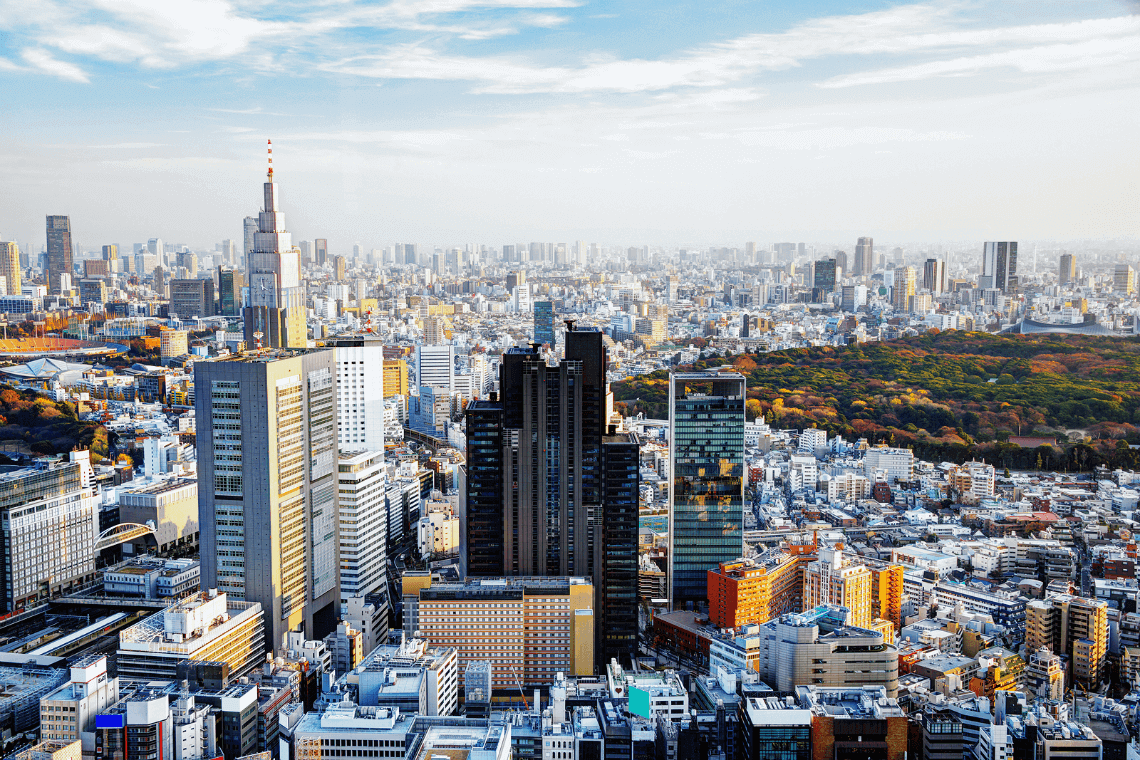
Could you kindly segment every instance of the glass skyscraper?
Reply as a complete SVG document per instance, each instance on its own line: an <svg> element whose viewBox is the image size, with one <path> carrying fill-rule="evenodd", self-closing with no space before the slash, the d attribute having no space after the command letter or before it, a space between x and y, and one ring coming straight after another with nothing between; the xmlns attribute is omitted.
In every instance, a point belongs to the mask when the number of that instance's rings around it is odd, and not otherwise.
<svg viewBox="0 0 1140 760"><path fill-rule="evenodd" d="M707 599L707 572L722 562L735 560L743 554L744 439L746 379L736 371L711 371L679 373L670 375L669 482L669 594L673 610L684 609L690 602L694 608Z"/></svg>
<svg viewBox="0 0 1140 760"><path fill-rule="evenodd" d="M540 344L548 344L553 348L555 344L553 303L549 301L534 301L533 306L534 334L534 342Z"/></svg>

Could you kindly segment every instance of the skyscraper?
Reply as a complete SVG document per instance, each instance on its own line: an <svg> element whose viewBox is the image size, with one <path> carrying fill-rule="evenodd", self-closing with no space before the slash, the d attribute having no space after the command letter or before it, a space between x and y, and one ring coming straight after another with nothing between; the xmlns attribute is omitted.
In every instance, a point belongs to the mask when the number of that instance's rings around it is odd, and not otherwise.
<svg viewBox="0 0 1140 760"><path fill-rule="evenodd" d="M333 350L281 351L251 354L237 360L195 363L196 416L203 421L198 430L198 488L203 588L215 588L237 600L260 602L265 613L266 646L277 649L286 631L302 629L308 638L320 639L335 628L339 599L336 366Z"/></svg>
<svg viewBox="0 0 1140 760"><path fill-rule="evenodd" d="M449 392L455 391L454 349L453 345L421 345L416 348L415 363L414 367L416 375L416 386L433 386Z"/></svg>
<svg viewBox="0 0 1140 760"><path fill-rule="evenodd" d="M814 274L812 287L820 289L827 293L834 292L836 286L837 272L837 263L835 258L822 259L815 262Z"/></svg>
<svg viewBox="0 0 1140 760"><path fill-rule="evenodd" d="M356 452L363 451L384 452L384 401L385 393L383 347L382 340L360 337L334 339L326 344L334 348L338 376L337 389L338 400L337 419L339 450Z"/></svg>
<svg viewBox="0 0 1140 760"><path fill-rule="evenodd" d="M384 454L382 449L349 451L340 456L338 464L339 515L340 531L340 591L342 604L351 596L364 596L375 592L385 585L387 566L387 543L388 509L386 499L386 477L384 467Z"/></svg>
<svg viewBox="0 0 1140 760"><path fill-rule="evenodd" d="M1131 295L1135 289L1135 284L1136 280L1135 271L1129 264L1122 262L1115 264L1113 274L1113 291Z"/></svg>
<svg viewBox="0 0 1140 760"><path fill-rule="evenodd" d="M907 311L910 306L910 299L916 294L917 270L912 266L894 269L894 283L892 289L892 304L896 311Z"/></svg>
<svg viewBox="0 0 1140 760"><path fill-rule="evenodd" d="M327 239L318 239L313 240L315 261L317 266L322 267L327 263L328 257L328 248Z"/></svg>
<svg viewBox="0 0 1140 760"><path fill-rule="evenodd" d="M177 316L184 321L199 317L203 318L214 315L214 284L212 279L171 279L170 284L170 296L169 313Z"/></svg>
<svg viewBox="0 0 1140 760"><path fill-rule="evenodd" d="M300 281L300 250L291 244L291 234L285 230L283 213L278 210L278 185L274 180L271 156L270 165L264 186L264 208L258 216L258 229L254 236L254 247L247 257L247 278L249 286L249 305L243 309L244 335L247 348L272 347L304 348L307 344L307 333L304 290Z"/></svg>
<svg viewBox="0 0 1140 760"><path fill-rule="evenodd" d="M548 345L553 348L555 344L554 317L553 304L549 301L534 301L533 305L534 321L534 342L541 344Z"/></svg>
<svg viewBox="0 0 1140 760"><path fill-rule="evenodd" d="M74 273L72 241L69 216L46 216L47 251L47 277L49 293L55 294L61 292L61 275L67 275L69 280Z"/></svg>
<svg viewBox="0 0 1140 760"><path fill-rule="evenodd" d="M534 348L513 348L504 353L500 380L501 400L475 401L468 408L468 460L466 490L466 572L470 575L590 575L594 580L599 618L596 640L605 659L631 654L636 644L637 530L638 442L635 436L609 431L605 411L607 358L601 331L573 329L571 322L566 333L566 359L550 366Z"/></svg>
<svg viewBox="0 0 1140 760"><path fill-rule="evenodd" d="M16 242L0 242L0 276L5 277L6 294L11 295L22 295L22 270L20 264L20 254Z"/></svg>
<svg viewBox="0 0 1140 760"><path fill-rule="evenodd" d="M1017 266L1017 242L988 242L984 243L982 274L978 284L979 289L996 288L1005 294L1016 292L1018 287Z"/></svg>
<svg viewBox="0 0 1140 760"><path fill-rule="evenodd" d="M1060 285L1066 285L1071 283L1076 279L1075 258L1071 253L1062 253L1059 259L1059 279L1058 281Z"/></svg>
<svg viewBox="0 0 1140 760"><path fill-rule="evenodd" d="M244 276L242 272L225 268L219 268L218 276L219 282L219 313L225 316L237 316L241 314L243 305L242 291L244 286Z"/></svg>
<svg viewBox="0 0 1140 760"><path fill-rule="evenodd" d="M743 555L744 439L746 380L742 374L726 370L671 374L669 392L669 529L668 572L669 596L673 609L683 609L689 604L697 605L706 600L708 570Z"/></svg>
<svg viewBox="0 0 1140 760"><path fill-rule="evenodd" d="M869 237L860 237L857 242L855 254L855 268L853 273L857 276L868 276L872 273L874 264L873 238Z"/></svg>
<svg viewBox="0 0 1140 760"><path fill-rule="evenodd" d="M945 261L935 258L929 258L924 262L922 288L929 291L934 295L938 295L945 292L947 288L945 268Z"/></svg>

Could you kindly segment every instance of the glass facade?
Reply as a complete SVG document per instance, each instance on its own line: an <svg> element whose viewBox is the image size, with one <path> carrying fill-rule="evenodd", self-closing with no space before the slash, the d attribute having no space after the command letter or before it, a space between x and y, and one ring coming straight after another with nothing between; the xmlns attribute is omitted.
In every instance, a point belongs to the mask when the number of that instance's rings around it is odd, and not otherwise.
<svg viewBox="0 0 1140 760"><path fill-rule="evenodd" d="M673 374L670 381L670 532L669 565L670 597L674 609L683 609L690 604L696 607L707 599L707 571L721 563L738 559L743 551L742 534L744 469L745 377L733 371Z"/></svg>
<svg viewBox="0 0 1140 760"><path fill-rule="evenodd" d="M533 305L534 333L534 342L541 344L547 344L554 348L555 343L553 303L549 301L535 301Z"/></svg>

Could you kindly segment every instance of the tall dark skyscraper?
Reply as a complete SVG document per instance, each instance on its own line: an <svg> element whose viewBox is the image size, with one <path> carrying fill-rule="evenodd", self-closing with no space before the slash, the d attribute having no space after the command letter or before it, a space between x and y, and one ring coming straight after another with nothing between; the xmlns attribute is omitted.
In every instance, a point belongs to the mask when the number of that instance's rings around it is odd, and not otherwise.
<svg viewBox="0 0 1140 760"><path fill-rule="evenodd" d="M549 345L553 348L555 343L553 303L549 301L534 301L533 306L534 332L534 342L541 344Z"/></svg>
<svg viewBox="0 0 1140 760"><path fill-rule="evenodd" d="M319 238L314 240L314 253L315 261L317 266L324 266L328 260L328 248L327 239L321 239Z"/></svg>
<svg viewBox="0 0 1140 760"><path fill-rule="evenodd" d="M61 288L60 275L65 274L74 279L74 264L72 243L69 216L46 216L47 251L47 276L49 293L59 293Z"/></svg>
<svg viewBox="0 0 1140 760"><path fill-rule="evenodd" d="M1075 258L1071 253L1062 253L1059 259L1059 284L1064 285L1072 283L1076 278Z"/></svg>
<svg viewBox="0 0 1140 760"><path fill-rule="evenodd" d="M243 304L242 295L242 289L244 285L244 276L242 272L236 270L219 267L218 277L219 281L219 313L225 316L240 316Z"/></svg>
<svg viewBox="0 0 1140 760"><path fill-rule="evenodd" d="M836 284L836 259L831 258L827 259L822 259L815 262L814 275L812 287L824 290L826 292L834 292Z"/></svg>
<svg viewBox="0 0 1140 760"><path fill-rule="evenodd" d="M935 258L929 258L924 262L923 274L922 289L929 291L933 294L936 295L946 292L947 286L945 263L943 260Z"/></svg>
<svg viewBox="0 0 1140 760"><path fill-rule="evenodd" d="M608 361L601 331L567 329L565 360L549 366L535 348L513 348L504 353L500 373L501 399L474 402L467 408L468 444L466 487L466 571L468 575L592 576L595 589L599 662L632 653L636 644L638 443L635 435L613 433L607 428L605 371Z"/></svg>
<svg viewBox="0 0 1140 760"><path fill-rule="evenodd" d="M670 375L669 457L669 528L668 571L669 595L673 609L685 609L689 603L696 607L707 599L707 571L720 563L738 559L743 554L744 439L746 379L736 371L703 371Z"/></svg>
<svg viewBox="0 0 1140 760"><path fill-rule="evenodd" d="M1017 263L1017 242L987 242L984 244L982 274L979 283L980 288L996 288L1005 294L1015 293L1018 288Z"/></svg>

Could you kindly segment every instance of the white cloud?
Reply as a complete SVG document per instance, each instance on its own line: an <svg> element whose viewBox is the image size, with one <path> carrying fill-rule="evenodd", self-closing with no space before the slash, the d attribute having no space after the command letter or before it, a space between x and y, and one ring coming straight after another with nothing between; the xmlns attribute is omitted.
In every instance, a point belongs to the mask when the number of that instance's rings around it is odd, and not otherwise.
<svg viewBox="0 0 1140 760"><path fill-rule="evenodd" d="M1040 46L929 62L908 66L857 73L835 77L818 85L825 88L839 88L863 85L911 81L943 76L961 76L977 74L992 68L1008 68L1027 73L1045 73L1116 65L1140 61L1140 37L1121 37L1110 39L1096 39L1071 43Z"/></svg>
<svg viewBox="0 0 1140 760"><path fill-rule="evenodd" d="M22 58L37 71L71 81L82 83L88 83L89 79L82 69L72 64L54 58L47 50L34 49L26 49L21 52Z"/></svg>

